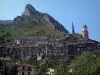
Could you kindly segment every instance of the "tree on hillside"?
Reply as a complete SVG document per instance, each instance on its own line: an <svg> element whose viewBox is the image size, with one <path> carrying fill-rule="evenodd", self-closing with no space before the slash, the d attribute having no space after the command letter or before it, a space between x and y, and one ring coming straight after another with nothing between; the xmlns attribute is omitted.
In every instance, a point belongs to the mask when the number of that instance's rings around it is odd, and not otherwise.
<svg viewBox="0 0 100 75"><path fill-rule="evenodd" d="M54 75L68 75L68 71L66 66L68 66L64 63L60 63L59 66L58 64L54 72Z"/></svg>
<svg viewBox="0 0 100 75"><path fill-rule="evenodd" d="M100 75L100 61L96 56L94 53L90 52L85 52L80 56L78 57L73 65L72 71L73 69L72 74L75 75Z"/></svg>
<svg viewBox="0 0 100 75"><path fill-rule="evenodd" d="M3 30L1 31L0 32L0 44L9 43L10 43L10 42L12 38L11 39L11 34L8 32L4 32Z"/></svg>
<svg viewBox="0 0 100 75"><path fill-rule="evenodd" d="M48 61L47 60L43 60L41 64L39 66L39 70L36 75L46 75L46 73L48 70Z"/></svg>

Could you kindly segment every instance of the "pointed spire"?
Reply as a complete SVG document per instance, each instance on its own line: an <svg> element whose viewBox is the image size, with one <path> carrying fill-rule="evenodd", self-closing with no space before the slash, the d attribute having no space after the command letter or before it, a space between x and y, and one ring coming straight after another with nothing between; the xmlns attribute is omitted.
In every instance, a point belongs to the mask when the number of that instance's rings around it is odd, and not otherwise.
<svg viewBox="0 0 100 75"><path fill-rule="evenodd" d="M75 34L74 25L72 21L72 34Z"/></svg>

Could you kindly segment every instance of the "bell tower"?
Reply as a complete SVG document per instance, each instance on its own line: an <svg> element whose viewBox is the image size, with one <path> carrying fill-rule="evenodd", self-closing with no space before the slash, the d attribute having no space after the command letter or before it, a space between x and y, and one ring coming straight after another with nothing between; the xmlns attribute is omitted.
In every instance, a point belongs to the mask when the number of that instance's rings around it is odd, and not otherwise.
<svg viewBox="0 0 100 75"><path fill-rule="evenodd" d="M85 38L89 38L88 35L88 29L86 25L83 26L82 37Z"/></svg>

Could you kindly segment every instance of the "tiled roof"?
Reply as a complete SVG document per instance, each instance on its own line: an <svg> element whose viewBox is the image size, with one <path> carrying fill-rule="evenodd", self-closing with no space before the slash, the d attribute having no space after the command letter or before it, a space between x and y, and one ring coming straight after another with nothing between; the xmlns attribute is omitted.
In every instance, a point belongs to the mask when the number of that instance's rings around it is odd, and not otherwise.
<svg viewBox="0 0 100 75"><path fill-rule="evenodd" d="M19 66L31 67L33 67L33 65L29 64L20 64Z"/></svg>

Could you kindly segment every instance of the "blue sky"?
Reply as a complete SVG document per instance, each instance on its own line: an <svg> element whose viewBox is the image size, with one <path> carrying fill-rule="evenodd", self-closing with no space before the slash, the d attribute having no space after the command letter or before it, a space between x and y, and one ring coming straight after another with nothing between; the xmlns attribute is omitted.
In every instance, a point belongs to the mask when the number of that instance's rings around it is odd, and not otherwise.
<svg viewBox="0 0 100 75"><path fill-rule="evenodd" d="M25 5L28 4L32 4L35 8L41 12L49 13L52 16L62 24L63 24L66 29L70 32L71 32L72 26L72 20L75 26L75 31L78 33L82 33L82 27L85 23L88 27L89 33L89 37L92 39L100 41L100 0L0 0L0 20L4 20L13 19L17 16L20 16L24 10Z"/></svg>

